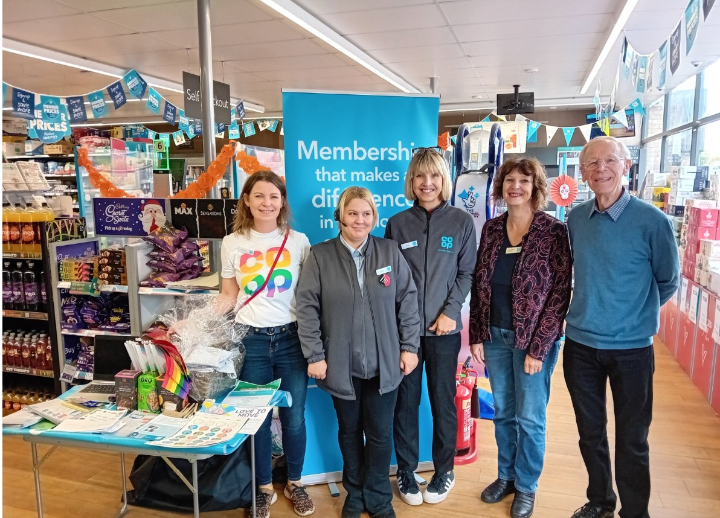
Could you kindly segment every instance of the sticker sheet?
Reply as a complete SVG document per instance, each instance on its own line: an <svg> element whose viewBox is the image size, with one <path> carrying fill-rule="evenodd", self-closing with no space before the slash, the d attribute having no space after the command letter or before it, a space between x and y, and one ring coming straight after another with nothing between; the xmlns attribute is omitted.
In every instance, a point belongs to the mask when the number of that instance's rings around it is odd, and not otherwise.
<svg viewBox="0 0 720 518"><path fill-rule="evenodd" d="M175 435L147 443L149 445L171 448L201 448L229 441L237 434L245 423L246 419L227 415L215 415L207 413L199 412L180 430Z"/></svg>

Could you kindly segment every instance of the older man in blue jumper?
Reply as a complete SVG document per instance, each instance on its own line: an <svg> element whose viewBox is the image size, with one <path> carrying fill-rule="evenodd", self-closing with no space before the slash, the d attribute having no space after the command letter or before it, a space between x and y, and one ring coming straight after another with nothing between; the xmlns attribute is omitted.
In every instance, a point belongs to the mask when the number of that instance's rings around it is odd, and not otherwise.
<svg viewBox="0 0 720 518"><path fill-rule="evenodd" d="M648 434L652 416L654 359L653 338L659 327L659 308L673 295L679 284L679 259L672 227L666 215L653 206L630 195L620 182L632 166L627 147L615 138L601 137L590 141L580 153L581 175L595 194L595 198L573 209L567 219L574 259L575 279L574 294L566 320L566 344L564 352L564 375L571 396L580 438L579 445L589 476L587 495L589 502L573 514L573 518L609 518L613 516L617 501L613 486L607 434L606 387L608 378L613 397L615 417L615 477L622 506L618 516L622 518L649 518L650 481Z"/></svg>

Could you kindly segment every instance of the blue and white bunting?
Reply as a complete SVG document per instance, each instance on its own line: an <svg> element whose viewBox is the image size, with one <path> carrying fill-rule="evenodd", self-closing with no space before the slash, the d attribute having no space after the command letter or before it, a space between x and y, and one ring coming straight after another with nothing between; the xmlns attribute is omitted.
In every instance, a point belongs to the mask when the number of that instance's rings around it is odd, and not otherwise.
<svg viewBox="0 0 720 518"><path fill-rule="evenodd" d="M12 95L12 114L15 116L27 119L34 119L35 94L18 88L13 88Z"/></svg>
<svg viewBox="0 0 720 518"><path fill-rule="evenodd" d="M700 18L699 5L699 0L690 0L690 1L685 11L684 17L685 21L686 47L686 56L688 55L693 47L695 40L697 36Z"/></svg>
<svg viewBox="0 0 720 518"><path fill-rule="evenodd" d="M119 80L107 87L107 91L113 103L115 110L116 110L123 106L127 101L121 82Z"/></svg>
<svg viewBox="0 0 720 518"><path fill-rule="evenodd" d="M241 101L237 104L236 109L236 116L238 120L243 120L246 112L245 113L244 103L245 102Z"/></svg>
<svg viewBox="0 0 720 518"><path fill-rule="evenodd" d="M237 121L233 121L228 127L228 138L231 139L239 139L240 137L240 129L239 125Z"/></svg>
<svg viewBox="0 0 720 518"><path fill-rule="evenodd" d="M150 87L148 91L148 95L147 106L150 111L157 115L160 113L160 106L162 97L154 88Z"/></svg>
<svg viewBox="0 0 720 518"><path fill-rule="evenodd" d="M569 146L575 131L575 127L563 127L562 129L566 141L566 145Z"/></svg>
<svg viewBox="0 0 720 518"><path fill-rule="evenodd" d="M203 134L203 130L202 121L199 119L195 119L194 122L194 126L193 130L195 135L199 136Z"/></svg>
<svg viewBox="0 0 720 518"><path fill-rule="evenodd" d="M147 138L151 140L155 140L157 136L157 133L155 132L156 131L148 130L148 136Z"/></svg>
<svg viewBox="0 0 720 518"><path fill-rule="evenodd" d="M272 120L268 128L270 131L275 132L278 126L279 121L276 119L274 120Z"/></svg>
<svg viewBox="0 0 720 518"><path fill-rule="evenodd" d="M532 120L528 120L528 125L527 140L531 140L541 125L541 123Z"/></svg>
<svg viewBox="0 0 720 518"><path fill-rule="evenodd" d="M245 122L242 126L243 128L243 132L245 137L249 137L256 134L254 123L251 121L246 123Z"/></svg>
<svg viewBox="0 0 720 518"><path fill-rule="evenodd" d="M226 126L224 123L216 123L216 134L224 133Z"/></svg>
<svg viewBox="0 0 720 518"><path fill-rule="evenodd" d="M67 109L69 113L70 121L74 123L81 123L87 121L87 114L85 106L85 101L84 97L80 96L66 98Z"/></svg>
<svg viewBox="0 0 720 518"><path fill-rule="evenodd" d="M40 100L41 120L47 124L52 124L60 122L61 118L61 102L59 97L41 95Z"/></svg>
<svg viewBox="0 0 720 518"><path fill-rule="evenodd" d="M143 78L133 69L128 72L124 75L123 80L129 91L132 96L137 99L142 99L146 90L147 84Z"/></svg>
<svg viewBox="0 0 720 518"><path fill-rule="evenodd" d="M165 107L163 115L163 119L169 123L175 125L176 108L173 104L166 100L165 103Z"/></svg>
<svg viewBox="0 0 720 518"><path fill-rule="evenodd" d="M108 115L108 109L105 102L104 95L103 91L98 91L91 93L87 96L90 103L92 113L94 118L97 119L104 117Z"/></svg>
<svg viewBox="0 0 720 518"><path fill-rule="evenodd" d="M185 114L184 110L180 109L178 111L178 125L179 129L186 132L187 134L187 130L189 126L189 118L185 116Z"/></svg>
<svg viewBox="0 0 720 518"><path fill-rule="evenodd" d="M645 111L642 104L641 99L637 98L628 106L642 117L646 116L645 115Z"/></svg>
<svg viewBox="0 0 720 518"><path fill-rule="evenodd" d="M172 132L172 136L176 146L178 146L185 143L186 141L183 134L183 131L177 131L173 133Z"/></svg>

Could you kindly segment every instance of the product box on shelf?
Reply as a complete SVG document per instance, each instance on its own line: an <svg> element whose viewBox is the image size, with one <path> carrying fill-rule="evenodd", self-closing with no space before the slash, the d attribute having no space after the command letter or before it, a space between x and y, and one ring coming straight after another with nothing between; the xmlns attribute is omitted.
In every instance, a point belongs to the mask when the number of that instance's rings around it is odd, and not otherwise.
<svg viewBox="0 0 720 518"><path fill-rule="evenodd" d="M700 227L710 227L715 228L718 224L718 217L720 213L720 210L716 208L708 208L690 207L689 224Z"/></svg>
<svg viewBox="0 0 720 518"><path fill-rule="evenodd" d="M73 146L71 142L64 140L62 140L52 144L46 144L44 147L44 152L49 155L54 154L71 154L73 151Z"/></svg>
<svg viewBox="0 0 720 518"><path fill-rule="evenodd" d="M680 295L678 290L666 304L665 338L664 342L673 355L675 355L679 323L679 305Z"/></svg>
<svg viewBox="0 0 720 518"><path fill-rule="evenodd" d="M137 410L138 406L138 379L142 373L136 370L124 370L119 372L115 376L115 389L118 408L123 408L133 410Z"/></svg>
<svg viewBox="0 0 720 518"><path fill-rule="evenodd" d="M668 203L666 206L665 211L668 215L677 217L679 216L683 216L684 214L684 209L685 209L684 205L675 205Z"/></svg>
<svg viewBox="0 0 720 518"><path fill-rule="evenodd" d="M699 255L701 264L700 265L701 269L708 271L711 270L720 270L720 258L715 258L709 257L702 254Z"/></svg>
<svg viewBox="0 0 720 518"><path fill-rule="evenodd" d="M695 178L693 177L685 177L681 178L675 178L670 181L670 186L671 192L682 192L680 191L694 192Z"/></svg>
<svg viewBox="0 0 720 518"><path fill-rule="evenodd" d="M700 198L700 193L695 192L691 191L674 191L672 189L668 195L667 204L673 206L684 206L686 199L696 199Z"/></svg>
<svg viewBox="0 0 720 518"><path fill-rule="evenodd" d="M24 143L24 154L29 155L40 155L44 154L44 146L42 142L37 140L26 140Z"/></svg>
<svg viewBox="0 0 720 518"><path fill-rule="evenodd" d="M712 368L713 372L712 378L711 401L711 405L716 412L720 413L720 360L717 358L720 353L716 345L715 357Z"/></svg>
<svg viewBox="0 0 720 518"><path fill-rule="evenodd" d="M715 355L716 344L712 336L715 322L715 309L717 297L706 290L702 290L700 296L700 305L697 323L695 353L693 362L692 375L693 381L703 394L709 401L710 395L712 372L712 368Z"/></svg>
<svg viewBox="0 0 720 518"><path fill-rule="evenodd" d="M695 282L688 282L684 279L681 288L687 284L686 297L684 307L681 304L679 333L677 341L676 358L678 362L689 375L691 373L692 357L695 340L695 332L700 288Z"/></svg>
<svg viewBox="0 0 720 518"><path fill-rule="evenodd" d="M697 166L671 166L669 173L670 177L674 179L675 178L692 177L697 173Z"/></svg>
<svg viewBox="0 0 720 518"><path fill-rule="evenodd" d="M694 270L693 280L696 284L700 285L701 284L700 280L701 280L703 270L699 268L696 267Z"/></svg>
<svg viewBox="0 0 720 518"><path fill-rule="evenodd" d="M720 240L701 239L700 244L700 248L699 250L701 254L709 258L713 258L720 259Z"/></svg>
<svg viewBox="0 0 720 518"><path fill-rule="evenodd" d="M720 269L709 269L708 272L708 277L706 285L709 290L717 295L720 295Z"/></svg>
<svg viewBox="0 0 720 518"><path fill-rule="evenodd" d="M25 154L25 149L23 143L9 142L3 142L2 147L2 151L5 156L16 156Z"/></svg>
<svg viewBox="0 0 720 518"><path fill-rule="evenodd" d="M645 183L646 187L667 187L669 178L669 175L665 173L648 173L646 176Z"/></svg>
<svg viewBox="0 0 720 518"><path fill-rule="evenodd" d="M27 120L19 119L8 119L2 121L2 129L3 133L19 134L23 135L27 135L28 131L28 127Z"/></svg>

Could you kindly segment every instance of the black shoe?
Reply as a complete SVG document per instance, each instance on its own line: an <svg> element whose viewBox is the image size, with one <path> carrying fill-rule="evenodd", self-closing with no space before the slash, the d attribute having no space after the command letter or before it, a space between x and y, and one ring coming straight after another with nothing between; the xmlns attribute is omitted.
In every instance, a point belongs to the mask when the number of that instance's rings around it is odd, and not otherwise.
<svg viewBox="0 0 720 518"><path fill-rule="evenodd" d="M515 492L514 481L503 480L498 478L483 491L481 495L481 500L486 503L497 503L504 499L506 496Z"/></svg>
<svg viewBox="0 0 720 518"><path fill-rule="evenodd" d="M525 493L517 490L511 507L511 518L529 518L533 513L534 509L535 493Z"/></svg>
<svg viewBox="0 0 720 518"><path fill-rule="evenodd" d="M362 511L352 507L344 505L341 512L341 518L361 518Z"/></svg>
<svg viewBox="0 0 720 518"><path fill-rule="evenodd" d="M581 508L575 511L571 518L614 518L614 511L605 509L600 506L591 503L587 503Z"/></svg>

